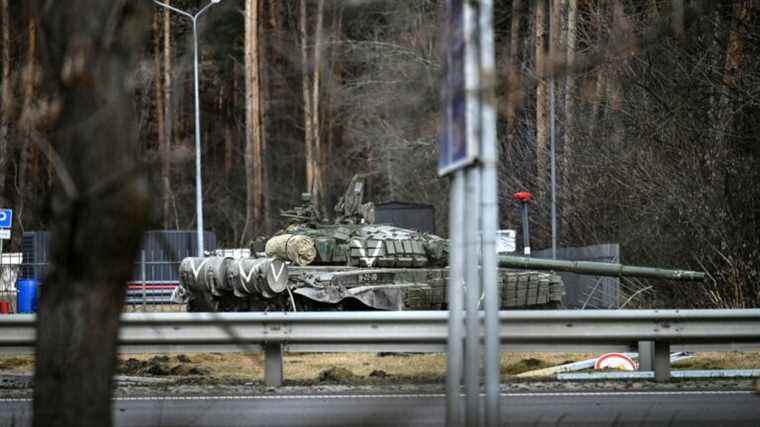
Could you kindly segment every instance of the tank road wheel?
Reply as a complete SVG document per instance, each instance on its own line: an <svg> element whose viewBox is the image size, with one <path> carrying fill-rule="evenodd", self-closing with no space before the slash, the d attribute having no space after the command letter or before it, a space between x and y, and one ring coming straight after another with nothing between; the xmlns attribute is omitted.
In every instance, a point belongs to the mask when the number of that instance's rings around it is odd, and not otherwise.
<svg viewBox="0 0 760 427"><path fill-rule="evenodd" d="M187 304L187 312L215 312L219 310L217 310L218 302L216 304L206 300L205 298L191 298Z"/></svg>

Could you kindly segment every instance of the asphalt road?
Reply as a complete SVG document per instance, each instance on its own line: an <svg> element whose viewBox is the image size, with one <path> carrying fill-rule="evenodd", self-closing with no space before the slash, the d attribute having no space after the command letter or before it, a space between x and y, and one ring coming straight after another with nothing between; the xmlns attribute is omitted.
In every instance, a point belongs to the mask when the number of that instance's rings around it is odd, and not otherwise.
<svg viewBox="0 0 760 427"><path fill-rule="evenodd" d="M443 395L419 394L401 394L397 395L330 395L280 396L273 395L222 397L218 396L121 398L115 401L114 413L117 426L385 426L438 426L444 424L445 400ZM749 392L600 392L596 393L556 393L502 394L502 420L505 425L556 426L628 425L709 426L760 426L760 396ZM0 399L0 426L29 426L31 419L31 403L28 399Z"/></svg>

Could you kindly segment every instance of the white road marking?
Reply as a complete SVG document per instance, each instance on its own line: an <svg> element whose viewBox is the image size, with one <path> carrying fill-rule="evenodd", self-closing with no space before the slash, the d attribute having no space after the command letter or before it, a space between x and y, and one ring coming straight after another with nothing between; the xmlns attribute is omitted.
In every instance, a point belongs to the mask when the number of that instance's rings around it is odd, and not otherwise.
<svg viewBox="0 0 760 427"><path fill-rule="evenodd" d="M347 394L313 395L241 395L219 396L152 396L130 397L116 397L113 401L194 401L209 400L213 401L220 400L316 400L323 399L327 400L348 399L415 399L446 398L444 393L417 393L415 394ZM753 391L613 391L609 392L574 392L500 393L500 397L589 397L612 396L674 396L697 395L752 395ZM32 398L0 398L0 402L31 402ZM480 396L486 396L482 392Z"/></svg>

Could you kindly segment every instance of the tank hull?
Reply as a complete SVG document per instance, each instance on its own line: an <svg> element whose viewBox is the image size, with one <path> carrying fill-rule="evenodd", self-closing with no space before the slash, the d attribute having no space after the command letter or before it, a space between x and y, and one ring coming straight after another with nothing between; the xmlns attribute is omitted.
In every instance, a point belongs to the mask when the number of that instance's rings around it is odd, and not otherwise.
<svg viewBox="0 0 760 427"><path fill-rule="evenodd" d="M447 309L448 268L367 268L328 266L308 266L302 267L289 265L287 273L288 285L286 290L275 295L254 292L244 295L239 293L219 291L233 286L198 286L197 281L189 288L188 311L312 311L335 310L383 310L390 311ZM497 286L499 290L501 309L544 309L561 307L565 288L559 276L552 273L499 269Z"/></svg>

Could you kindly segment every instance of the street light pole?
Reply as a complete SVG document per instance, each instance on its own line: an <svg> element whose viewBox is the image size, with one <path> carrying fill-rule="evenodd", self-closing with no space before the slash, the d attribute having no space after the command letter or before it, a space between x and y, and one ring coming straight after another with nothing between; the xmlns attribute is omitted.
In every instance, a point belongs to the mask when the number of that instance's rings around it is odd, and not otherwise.
<svg viewBox="0 0 760 427"><path fill-rule="evenodd" d="M211 6L221 2L221 0L211 0L208 4L193 15L192 14L157 0L153 0L154 3L171 11L178 13L191 19L193 27L194 72L195 122L196 176L196 205L197 227L197 255L200 257L204 256L203 221L202 187L201 172L201 130L200 113L199 90L199 61L198 46L197 23L198 18Z"/></svg>

